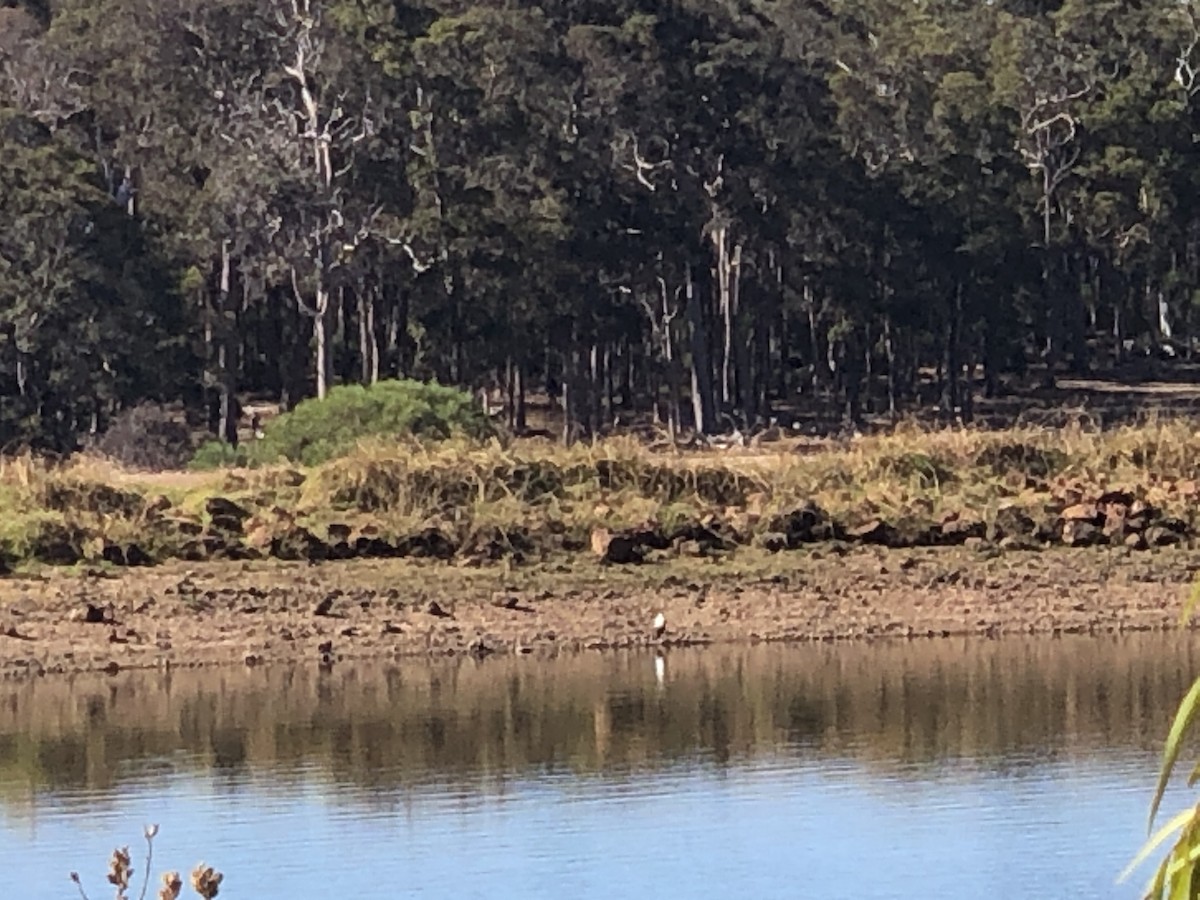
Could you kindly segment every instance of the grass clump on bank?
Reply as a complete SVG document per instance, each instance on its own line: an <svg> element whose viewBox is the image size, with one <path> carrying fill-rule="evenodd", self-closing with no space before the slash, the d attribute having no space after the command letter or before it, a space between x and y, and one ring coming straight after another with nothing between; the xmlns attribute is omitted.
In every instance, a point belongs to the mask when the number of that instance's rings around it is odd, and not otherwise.
<svg viewBox="0 0 1200 900"><path fill-rule="evenodd" d="M723 451L653 452L629 438L564 448L539 441L501 442L461 436L437 443L407 439L354 436L351 450L319 464L277 464L206 472L138 474L82 457L62 466L25 458L0 463L0 551L9 561L143 563L169 559L257 558L314 559L409 555L467 559L598 550L596 533L625 534L642 548L631 560L655 552L703 554L754 544L778 551L833 540L904 546L975 543L1030 549L1054 543L1124 545L1134 549L1188 542L1198 533L1194 507L1200 496L1200 438L1185 421L1096 433L1080 429L928 432L910 428L847 442L793 440ZM360 396L342 407L339 430L324 443L304 442L317 434L315 419L281 428L277 441L294 456L322 459L351 443Z"/></svg>
<svg viewBox="0 0 1200 900"><path fill-rule="evenodd" d="M204 445L193 458L191 467L202 469L230 465L261 465L283 460L313 467L349 453L363 440L400 440L410 438L445 440L457 435L480 441L494 434L493 425L469 394L451 387L408 380L388 380L368 386L345 385L332 388L324 399L308 399L267 424L262 440L247 443L236 449L216 441Z"/></svg>

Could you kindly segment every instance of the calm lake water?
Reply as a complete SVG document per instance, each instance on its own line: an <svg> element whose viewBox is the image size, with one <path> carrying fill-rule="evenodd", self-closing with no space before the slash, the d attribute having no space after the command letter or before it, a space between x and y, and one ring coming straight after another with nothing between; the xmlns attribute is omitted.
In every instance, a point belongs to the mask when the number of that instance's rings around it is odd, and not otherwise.
<svg viewBox="0 0 1200 900"><path fill-rule="evenodd" d="M1141 842L1161 744L1175 706L1200 666L1200 643L1188 636L1134 638L746 648L580 658L547 662L529 659L339 666L329 672L280 668L39 680L0 688L0 895L25 900L78 897L67 872L78 870L93 899L110 896L105 863L114 845L130 843L140 873L143 823L160 824L152 870L189 869L202 858L227 873L222 898L557 897L951 898L1135 898L1146 873L1119 887L1114 879ZM1189 799L1181 788L1165 804L1172 813Z"/></svg>

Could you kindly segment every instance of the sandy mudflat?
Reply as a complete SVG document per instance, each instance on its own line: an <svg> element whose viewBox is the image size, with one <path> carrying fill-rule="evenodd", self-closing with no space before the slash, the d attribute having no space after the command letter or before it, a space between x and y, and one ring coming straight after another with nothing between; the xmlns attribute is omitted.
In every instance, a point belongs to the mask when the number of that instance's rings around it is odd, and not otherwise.
<svg viewBox="0 0 1200 900"><path fill-rule="evenodd" d="M517 568L393 560L326 563L233 562L165 565L152 569L80 572L54 571L0 579L0 676L129 668L338 660L430 655L512 653L548 654L653 645L653 616L662 610L668 625L661 641L676 644L853 639L909 639L968 634L1103 633L1176 627L1200 558L1200 552L1174 549L1145 553L1093 548L997 553L958 549L895 550L860 548L770 555L747 552L720 561L700 559L627 567L603 566L588 558Z"/></svg>

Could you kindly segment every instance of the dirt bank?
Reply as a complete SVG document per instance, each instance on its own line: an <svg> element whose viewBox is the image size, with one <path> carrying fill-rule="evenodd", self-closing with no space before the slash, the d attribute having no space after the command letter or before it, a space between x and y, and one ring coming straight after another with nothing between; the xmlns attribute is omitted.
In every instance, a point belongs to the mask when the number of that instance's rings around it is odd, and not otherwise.
<svg viewBox="0 0 1200 900"><path fill-rule="evenodd" d="M472 567L417 560L360 560L316 564L255 561L165 565L151 569L74 572L58 570L0 580L0 677L125 668L311 660L336 664L340 659L476 653L553 653L640 646L765 641L907 638L971 634L1110 632L1175 628L1200 558L1200 552L1176 548L1138 553L1122 548L1057 548L1035 552L936 548L905 550L860 547L773 555L746 551L718 560L680 560L635 567L604 566L593 561ZM660 610L666 615L666 633L656 639L651 622Z"/></svg>

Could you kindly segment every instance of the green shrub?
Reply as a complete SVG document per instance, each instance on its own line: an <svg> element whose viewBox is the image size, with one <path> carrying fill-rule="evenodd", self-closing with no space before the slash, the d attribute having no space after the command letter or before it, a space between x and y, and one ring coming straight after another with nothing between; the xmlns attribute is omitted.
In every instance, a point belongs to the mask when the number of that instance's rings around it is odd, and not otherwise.
<svg viewBox="0 0 1200 900"><path fill-rule="evenodd" d="M253 467L258 461L259 454L254 444L242 443L236 448L222 441L214 439L205 442L198 448L188 464L189 468L196 470L206 470L231 467Z"/></svg>
<svg viewBox="0 0 1200 900"><path fill-rule="evenodd" d="M264 437L251 452L261 461L284 459L306 465L317 465L350 452L364 438L403 438L412 436L445 440L459 433L479 440L493 434L491 422L468 394L455 388L413 381L383 381L369 387L350 385L334 387L323 400L311 399L298 404L294 409L267 424Z"/></svg>

